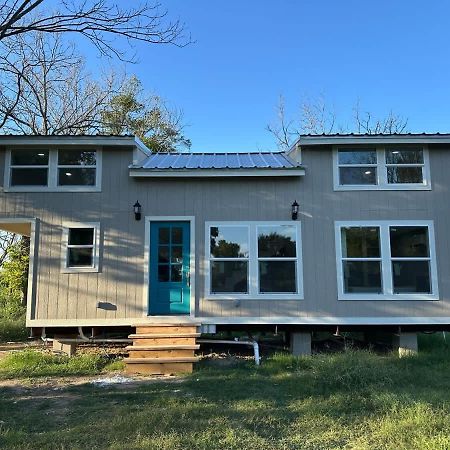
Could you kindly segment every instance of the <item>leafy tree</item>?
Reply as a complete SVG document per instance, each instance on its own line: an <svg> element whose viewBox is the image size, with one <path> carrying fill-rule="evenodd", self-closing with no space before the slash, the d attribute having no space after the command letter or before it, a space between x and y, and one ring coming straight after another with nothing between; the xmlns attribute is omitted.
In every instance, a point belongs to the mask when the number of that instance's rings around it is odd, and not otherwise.
<svg viewBox="0 0 450 450"><path fill-rule="evenodd" d="M30 245L29 238L25 237L21 238L9 246L6 251L6 257L0 269L0 318L5 318L14 319L19 317L25 312L25 308L27 292L28 272L29 262L29 251Z"/></svg>
<svg viewBox="0 0 450 450"><path fill-rule="evenodd" d="M155 95L146 95L140 81L134 76L126 81L117 95L113 95L108 105L102 113L103 132L114 134L134 134L138 137L154 152L165 152L176 151L182 148L190 148L191 143L182 132L184 127L182 123L183 115L181 111L170 109L166 102L160 97Z"/></svg>

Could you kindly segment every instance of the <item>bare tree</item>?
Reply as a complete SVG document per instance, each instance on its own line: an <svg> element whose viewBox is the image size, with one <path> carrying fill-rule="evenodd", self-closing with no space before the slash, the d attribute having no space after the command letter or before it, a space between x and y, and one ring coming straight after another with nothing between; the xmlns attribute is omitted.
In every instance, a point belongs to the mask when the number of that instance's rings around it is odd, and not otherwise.
<svg viewBox="0 0 450 450"><path fill-rule="evenodd" d="M139 41L150 44L173 44L179 46L187 45L190 41L189 37L184 36L184 26L179 20L170 22L167 18L167 11L161 8L159 3L142 2L135 6L122 6L132 2L119 2L104 0L62 0L57 3L58 7L53 9L48 0L0 0L0 43L6 39L37 31L45 33L69 33L81 35L90 41L104 55L114 55L122 59L125 53L119 50L116 44L117 38L124 38L129 44Z"/></svg>
<svg viewBox="0 0 450 450"><path fill-rule="evenodd" d="M270 124L266 126L266 130L270 132L274 137L279 148L283 150L289 149L300 136L306 134L328 134L337 133L382 134L402 133L407 132L408 119L391 111L386 116L381 118L373 116L370 112L366 111L362 112L359 100L356 103L353 109L353 123L349 126L345 126L337 123L335 110L327 104L324 96L320 96L316 99L312 99L308 98L302 101L300 108L300 113L298 118L289 120L286 116L286 111L283 97L281 97L277 107L277 120L275 124Z"/></svg>
<svg viewBox="0 0 450 450"><path fill-rule="evenodd" d="M14 42L9 42L5 47L8 51L0 56L0 126L3 132L39 135L84 134L101 130L101 111L106 105L115 88L115 79L111 76L100 82L94 81L85 70L83 59L76 55L73 47L63 43L59 34L47 35L41 32L34 32L27 35L18 35Z"/></svg>
<svg viewBox="0 0 450 450"><path fill-rule="evenodd" d="M357 133L376 134L384 134L403 133L407 131L408 119L397 114L390 110L387 116L383 118L375 118L369 111L361 112L359 99L354 108L354 116L355 128Z"/></svg>
<svg viewBox="0 0 450 450"><path fill-rule="evenodd" d="M3 263L7 258L8 254L8 250L10 249L13 244L17 243L20 238L20 236L16 234L10 232L0 231L0 269L3 265Z"/></svg>

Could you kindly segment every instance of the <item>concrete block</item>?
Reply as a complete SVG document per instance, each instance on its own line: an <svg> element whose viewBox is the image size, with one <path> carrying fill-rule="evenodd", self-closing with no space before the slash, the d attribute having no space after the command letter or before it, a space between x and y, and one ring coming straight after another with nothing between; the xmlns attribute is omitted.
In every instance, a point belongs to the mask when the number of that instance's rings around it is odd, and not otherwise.
<svg viewBox="0 0 450 450"><path fill-rule="evenodd" d="M399 354L399 357L412 356L418 354L418 346L417 333L409 332L402 332L394 335L393 345L394 343L394 350L397 350Z"/></svg>
<svg viewBox="0 0 450 450"><path fill-rule="evenodd" d="M311 332L292 332L290 340L290 347L291 353L295 356L300 356L311 355Z"/></svg>
<svg viewBox="0 0 450 450"><path fill-rule="evenodd" d="M54 338L53 343L53 351L67 354L70 357L74 355L75 355L77 344L75 343L65 343L60 341Z"/></svg>

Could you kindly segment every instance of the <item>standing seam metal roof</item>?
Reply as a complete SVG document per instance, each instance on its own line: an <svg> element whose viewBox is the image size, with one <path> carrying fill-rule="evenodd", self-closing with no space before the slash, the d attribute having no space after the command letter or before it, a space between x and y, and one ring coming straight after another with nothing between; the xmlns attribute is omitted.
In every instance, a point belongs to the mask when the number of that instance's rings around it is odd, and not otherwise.
<svg viewBox="0 0 450 450"><path fill-rule="evenodd" d="M289 169L302 167L301 165L291 159L283 152L259 152L257 153L155 153L149 156L141 165L132 167L136 169L159 170L167 169L171 170L194 169Z"/></svg>

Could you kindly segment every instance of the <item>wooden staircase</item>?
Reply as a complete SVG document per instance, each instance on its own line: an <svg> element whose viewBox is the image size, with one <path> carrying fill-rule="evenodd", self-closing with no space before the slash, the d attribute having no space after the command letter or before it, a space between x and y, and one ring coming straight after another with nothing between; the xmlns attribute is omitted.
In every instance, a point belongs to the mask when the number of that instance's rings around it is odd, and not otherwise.
<svg viewBox="0 0 450 450"><path fill-rule="evenodd" d="M196 338L200 336L197 324L185 323L187 324L154 324L136 325L136 333L129 336L133 341L133 345L126 347L129 353L129 357L124 360L126 364L126 372L132 374L160 374L191 373L193 370L193 364L199 360L193 353L200 347L196 343Z"/></svg>

